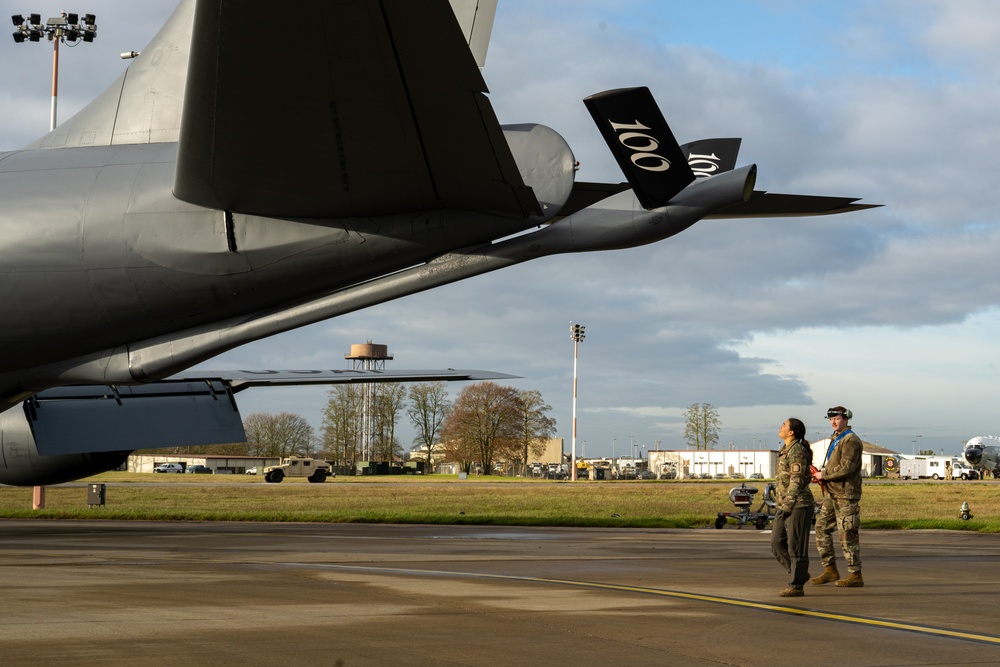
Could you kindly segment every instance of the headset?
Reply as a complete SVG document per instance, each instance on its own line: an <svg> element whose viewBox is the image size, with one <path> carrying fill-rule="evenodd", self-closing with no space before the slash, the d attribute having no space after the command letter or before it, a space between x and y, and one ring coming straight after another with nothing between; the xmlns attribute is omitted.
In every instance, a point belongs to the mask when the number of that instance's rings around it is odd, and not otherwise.
<svg viewBox="0 0 1000 667"><path fill-rule="evenodd" d="M844 408L830 408L827 412L827 419L832 418L836 416L843 416L849 420L853 418L853 414L851 410Z"/></svg>

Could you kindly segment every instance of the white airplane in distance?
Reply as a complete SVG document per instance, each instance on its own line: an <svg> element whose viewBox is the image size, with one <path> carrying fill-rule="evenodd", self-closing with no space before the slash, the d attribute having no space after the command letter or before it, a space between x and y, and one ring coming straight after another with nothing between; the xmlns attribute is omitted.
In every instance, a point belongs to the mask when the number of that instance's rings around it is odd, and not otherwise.
<svg viewBox="0 0 1000 667"><path fill-rule="evenodd" d="M1000 437L994 436L976 436L967 441L963 450L963 457L969 465L979 470L984 478L988 475L995 477L1000 473Z"/></svg>
<svg viewBox="0 0 1000 667"><path fill-rule="evenodd" d="M646 87L606 91L584 100L629 183L577 183L574 153L557 131L537 124L499 125L480 69L492 29L495 0L287 0L284 14L309 17L323 29L293 49L273 36L272 0L181 0L174 14L113 84L74 117L21 150L0 153L0 360L0 483L33 486L67 481L117 467L133 449L243 441L244 436L234 394L249 386L372 380L347 371L206 373L186 370L239 345L490 271L553 254L627 248L665 240L705 218L824 215L868 208L853 198L773 194L755 190L756 164L735 168L739 139L706 140L679 146ZM475 379L500 375L450 370L372 375L377 380Z"/></svg>

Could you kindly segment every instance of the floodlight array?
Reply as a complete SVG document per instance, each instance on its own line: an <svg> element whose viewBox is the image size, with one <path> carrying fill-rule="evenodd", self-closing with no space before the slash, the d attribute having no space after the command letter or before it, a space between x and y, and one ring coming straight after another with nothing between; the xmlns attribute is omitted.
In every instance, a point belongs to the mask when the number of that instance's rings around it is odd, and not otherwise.
<svg viewBox="0 0 1000 667"><path fill-rule="evenodd" d="M83 42L93 42L97 35L96 18L95 14L84 14L82 22L78 13L68 13L64 11L58 16L48 18L43 25L40 14L34 13L26 17L20 14L12 15L12 22L16 29L13 33L13 38L16 43L31 42L40 42L43 38L49 41L58 40L71 46Z"/></svg>

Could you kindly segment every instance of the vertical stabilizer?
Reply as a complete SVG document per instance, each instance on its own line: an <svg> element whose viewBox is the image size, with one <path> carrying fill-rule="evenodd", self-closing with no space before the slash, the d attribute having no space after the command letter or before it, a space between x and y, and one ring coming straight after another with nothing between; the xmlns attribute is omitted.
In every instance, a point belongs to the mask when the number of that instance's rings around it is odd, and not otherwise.
<svg viewBox="0 0 1000 667"><path fill-rule="evenodd" d="M176 10L157 34L113 84L73 117L26 148L35 149L173 142L178 140L182 105L186 78L195 0L181 0Z"/></svg>
<svg viewBox="0 0 1000 667"><path fill-rule="evenodd" d="M450 0L451 5L477 63L480 68L484 67L498 0Z"/></svg>

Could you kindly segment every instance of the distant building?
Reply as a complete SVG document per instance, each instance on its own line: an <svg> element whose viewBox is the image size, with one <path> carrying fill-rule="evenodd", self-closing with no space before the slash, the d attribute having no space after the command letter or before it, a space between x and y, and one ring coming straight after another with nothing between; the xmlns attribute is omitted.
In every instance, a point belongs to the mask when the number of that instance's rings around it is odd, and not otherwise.
<svg viewBox="0 0 1000 667"><path fill-rule="evenodd" d="M152 473L154 468L163 463L179 463L186 468L192 465L204 465L212 469L214 474L244 474L248 469L256 467L259 472L265 467L279 464L281 459L274 457L231 456L201 455L182 455L140 454L132 453L126 461L126 468L128 472L135 472Z"/></svg>
<svg viewBox="0 0 1000 667"><path fill-rule="evenodd" d="M779 450L732 450L728 449L706 450L649 450L649 470L660 476L668 470L675 470L678 479L718 478L749 478L756 474L766 478L773 478ZM862 465L862 475L866 477L886 476L886 459L891 458L898 461L898 453L871 443L863 442ZM831 440L827 438L811 445L814 466L822 467Z"/></svg>
<svg viewBox="0 0 1000 667"><path fill-rule="evenodd" d="M898 464L899 453L872 443L863 441L862 466L862 477L884 477L889 470L886 465L887 459L893 459L894 464ZM826 456L826 452L830 444L830 439L826 438L811 445L813 456L813 466L822 467Z"/></svg>
<svg viewBox="0 0 1000 667"><path fill-rule="evenodd" d="M527 465L529 468L533 463L550 464L561 464L565 461L564 454L564 438L550 438L544 442L544 449L541 454L536 455L529 449ZM447 454L444 444L439 443L432 446L432 458L435 472L442 474L456 474L462 471L458 462L446 460ZM521 474L523 471L517 470L504 459L499 459L494 462L494 474ZM409 453L410 460L426 460L426 450L422 448L416 448Z"/></svg>

